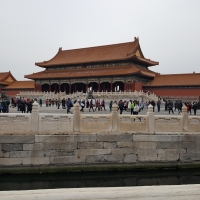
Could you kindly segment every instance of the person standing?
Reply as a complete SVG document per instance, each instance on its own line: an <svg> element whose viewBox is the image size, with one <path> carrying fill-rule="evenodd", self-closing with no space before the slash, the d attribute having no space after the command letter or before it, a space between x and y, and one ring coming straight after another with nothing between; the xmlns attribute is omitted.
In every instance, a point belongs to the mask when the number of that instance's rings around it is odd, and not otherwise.
<svg viewBox="0 0 200 200"><path fill-rule="evenodd" d="M94 113L93 104L92 100L90 100L89 107L89 113L91 108L92 109Z"/></svg>
<svg viewBox="0 0 200 200"><path fill-rule="evenodd" d="M113 101L110 101L109 105L110 113L112 111L112 107Z"/></svg>
<svg viewBox="0 0 200 200"><path fill-rule="evenodd" d="M124 103L121 99L119 103L120 114L122 114L124 107Z"/></svg>
<svg viewBox="0 0 200 200"><path fill-rule="evenodd" d="M136 103L133 110L134 115L138 115L139 109L140 109L137 103Z"/></svg>
<svg viewBox="0 0 200 200"><path fill-rule="evenodd" d="M174 115L173 108L173 104L170 100L168 103L168 107L169 113L169 115L171 110Z"/></svg>
<svg viewBox="0 0 200 200"><path fill-rule="evenodd" d="M22 100L20 96L20 99L17 100L17 111L21 111L21 104Z"/></svg>
<svg viewBox="0 0 200 200"><path fill-rule="evenodd" d="M60 98L58 98L57 105L57 109L61 108L60 107L61 102Z"/></svg>
<svg viewBox="0 0 200 200"><path fill-rule="evenodd" d="M95 112L97 108L98 110L98 108L99 103L97 99L95 103L96 104L95 107Z"/></svg>
<svg viewBox="0 0 200 200"><path fill-rule="evenodd" d="M41 97L39 101L40 107L42 107L42 101Z"/></svg>
<svg viewBox="0 0 200 200"><path fill-rule="evenodd" d="M88 99L87 98L86 107L87 108L89 108L89 104L90 104Z"/></svg>
<svg viewBox="0 0 200 200"><path fill-rule="evenodd" d="M65 109L65 104L66 102L64 97L62 100L62 108Z"/></svg>
<svg viewBox="0 0 200 200"><path fill-rule="evenodd" d="M153 113L155 108L155 103L152 99L151 104L153 107Z"/></svg>
<svg viewBox="0 0 200 200"><path fill-rule="evenodd" d="M105 112L106 111L105 107L105 103L104 98L101 102L101 112L103 107Z"/></svg>
<svg viewBox="0 0 200 200"><path fill-rule="evenodd" d="M131 115L135 114L134 113L134 101L130 100L131 104L130 103Z"/></svg>
<svg viewBox="0 0 200 200"><path fill-rule="evenodd" d="M46 107L48 107L48 106L49 102L48 104L48 99L46 99Z"/></svg>
<svg viewBox="0 0 200 200"><path fill-rule="evenodd" d="M31 99L27 99L27 104L26 102L27 108L27 114L28 112L32 113L32 101L29 100Z"/></svg>
<svg viewBox="0 0 200 200"><path fill-rule="evenodd" d="M0 97L0 113L3 112L2 99Z"/></svg>
<svg viewBox="0 0 200 200"><path fill-rule="evenodd" d="M191 108L192 106L190 102L188 103L187 104L187 114L189 111L191 116Z"/></svg>
<svg viewBox="0 0 200 200"><path fill-rule="evenodd" d="M71 107L73 107L72 103L70 99L71 98L68 98L67 105L67 115L69 113L74 114L70 111L71 109Z"/></svg>
<svg viewBox="0 0 200 200"><path fill-rule="evenodd" d="M85 103L83 99L80 104L81 104L81 110L80 111L84 112Z"/></svg>
<svg viewBox="0 0 200 200"><path fill-rule="evenodd" d="M52 101L52 106L54 106L54 98Z"/></svg>
<svg viewBox="0 0 200 200"><path fill-rule="evenodd" d="M160 98L157 103L157 108L159 113L160 111L160 107L161 103Z"/></svg>
<svg viewBox="0 0 200 200"><path fill-rule="evenodd" d="M194 102L192 107L194 111L194 115L196 115L197 107L197 106L196 102Z"/></svg>
<svg viewBox="0 0 200 200"><path fill-rule="evenodd" d="M23 97L21 104L21 112L24 113L26 112L26 101Z"/></svg>

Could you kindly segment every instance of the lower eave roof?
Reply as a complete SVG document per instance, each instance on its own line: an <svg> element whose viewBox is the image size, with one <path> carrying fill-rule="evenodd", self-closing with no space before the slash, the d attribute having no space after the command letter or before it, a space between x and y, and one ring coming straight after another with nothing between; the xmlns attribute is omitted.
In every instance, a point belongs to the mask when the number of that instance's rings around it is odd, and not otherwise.
<svg viewBox="0 0 200 200"><path fill-rule="evenodd" d="M4 82L0 82L0 85L9 85L11 83Z"/></svg>
<svg viewBox="0 0 200 200"><path fill-rule="evenodd" d="M173 74L161 75L157 75L152 82L145 85L145 87L153 87L176 86L200 86L200 73L192 73L190 74Z"/></svg>
<svg viewBox="0 0 200 200"><path fill-rule="evenodd" d="M10 86L5 87L5 89L33 89L34 87L34 81L33 81L27 80L29 81L16 81L9 85Z"/></svg>
<svg viewBox="0 0 200 200"><path fill-rule="evenodd" d="M44 79L63 78L77 78L96 77L114 76L129 75L138 73L146 76L151 77L155 77L156 73L151 71L147 69L143 69L136 67L138 66L130 65L125 65L121 66L117 66L119 67L113 66L105 67L85 68L66 69L64 70L46 70L41 72L35 73L29 75L25 75L25 78L34 79Z"/></svg>

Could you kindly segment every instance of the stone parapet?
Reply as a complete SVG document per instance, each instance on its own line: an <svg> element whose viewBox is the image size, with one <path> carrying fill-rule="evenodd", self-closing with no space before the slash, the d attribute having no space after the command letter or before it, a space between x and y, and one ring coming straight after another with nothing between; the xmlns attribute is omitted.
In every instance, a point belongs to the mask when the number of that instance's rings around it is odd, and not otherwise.
<svg viewBox="0 0 200 200"><path fill-rule="evenodd" d="M113 111L109 114L80 114L79 104L77 102L74 106L74 114L63 114L41 113L38 112L38 104L35 102L33 105L33 111L31 114L27 113L12 114L8 113L0 113L0 135L12 134L13 135L22 134L29 135L45 135L43 134L51 135L87 133L95 133L104 132L110 135L117 132L137 133L160 134L177 134L198 133L200 129L200 116L188 116L185 108L183 106L183 111L181 115L154 115L153 109L151 105L149 105L147 115L119 115L117 112L117 105L113 105Z"/></svg>

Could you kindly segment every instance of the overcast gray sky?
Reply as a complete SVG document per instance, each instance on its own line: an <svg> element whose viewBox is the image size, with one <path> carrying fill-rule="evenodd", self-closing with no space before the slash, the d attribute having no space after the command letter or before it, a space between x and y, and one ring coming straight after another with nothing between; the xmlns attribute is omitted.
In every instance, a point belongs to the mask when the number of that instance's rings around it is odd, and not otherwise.
<svg viewBox="0 0 200 200"><path fill-rule="evenodd" d="M40 62L51 59L57 52L60 46L63 50L127 42L133 41L135 37L139 37L141 48L145 57L160 62L158 66L149 68L162 74L200 72L199 68L200 60L200 1L198 0L0 0L0 71L2 72L10 70L17 80L24 80L24 75L44 70L42 68L35 66L35 62Z"/></svg>

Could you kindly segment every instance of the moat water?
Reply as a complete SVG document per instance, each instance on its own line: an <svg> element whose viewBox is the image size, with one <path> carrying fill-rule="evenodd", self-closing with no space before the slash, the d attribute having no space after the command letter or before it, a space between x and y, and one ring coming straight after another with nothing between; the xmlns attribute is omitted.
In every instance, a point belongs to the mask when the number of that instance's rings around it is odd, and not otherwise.
<svg viewBox="0 0 200 200"><path fill-rule="evenodd" d="M68 188L98 187L112 187L135 186L141 186L164 185L170 185L193 184L200 184L200 169L193 169L189 170L181 170L147 171L123 171L101 172L78 172L74 173L50 174L6 174L0 175L0 191L13 190L26 190L45 189Z"/></svg>

